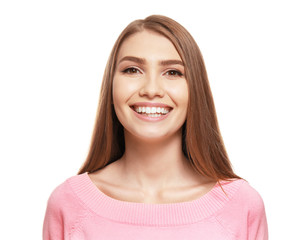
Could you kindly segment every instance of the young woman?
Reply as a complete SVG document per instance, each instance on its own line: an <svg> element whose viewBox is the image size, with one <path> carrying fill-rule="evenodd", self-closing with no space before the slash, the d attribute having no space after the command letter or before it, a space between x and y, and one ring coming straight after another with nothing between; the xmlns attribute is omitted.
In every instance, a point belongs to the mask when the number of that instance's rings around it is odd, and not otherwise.
<svg viewBox="0 0 300 240"><path fill-rule="evenodd" d="M90 240L99 239L165 239L190 239L228 240L239 239L259 240L268 238L267 225L263 202L258 193L233 172L221 137L212 96L203 60L199 48L189 33L179 24L170 18L154 15L142 20L136 20L127 26L115 43L104 74L97 117L89 153L86 161L77 175L70 178L56 189L49 199L44 223L43 240L54 239L86 239Z"/></svg>

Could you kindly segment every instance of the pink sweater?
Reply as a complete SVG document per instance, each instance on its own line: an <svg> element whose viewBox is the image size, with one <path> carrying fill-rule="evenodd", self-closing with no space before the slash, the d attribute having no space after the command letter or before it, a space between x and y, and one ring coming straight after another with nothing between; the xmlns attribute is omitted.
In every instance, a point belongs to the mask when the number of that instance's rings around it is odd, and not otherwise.
<svg viewBox="0 0 300 240"><path fill-rule="evenodd" d="M164 204L151 204L127 202L114 199L106 195L97 188L86 173L72 177L56 188L49 199L44 222L43 235L43 240L98 240L102 239L109 240L123 240L127 239L134 240L197 240L201 239L210 240L268 240L267 224L263 202L259 194L244 180L237 180L230 182L221 182L226 196L218 184L210 192L196 200L188 202Z"/></svg>

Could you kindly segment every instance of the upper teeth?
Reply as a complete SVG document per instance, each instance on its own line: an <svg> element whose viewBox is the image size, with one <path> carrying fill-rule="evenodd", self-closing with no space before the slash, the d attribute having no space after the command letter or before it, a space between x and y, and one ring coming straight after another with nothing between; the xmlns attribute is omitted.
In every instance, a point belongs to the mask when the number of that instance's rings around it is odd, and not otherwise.
<svg viewBox="0 0 300 240"><path fill-rule="evenodd" d="M169 111L169 109L162 107L145 107L140 106L138 107L134 107L134 110L139 113L154 114L158 113L161 114L167 114Z"/></svg>

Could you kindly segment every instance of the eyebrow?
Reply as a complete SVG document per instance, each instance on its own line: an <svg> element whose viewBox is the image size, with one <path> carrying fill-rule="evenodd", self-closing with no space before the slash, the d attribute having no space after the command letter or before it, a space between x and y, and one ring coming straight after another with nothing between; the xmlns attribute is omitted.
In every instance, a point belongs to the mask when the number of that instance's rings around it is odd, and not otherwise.
<svg viewBox="0 0 300 240"><path fill-rule="evenodd" d="M131 61L144 65L146 62L147 61L143 58L136 57L132 56L126 56L122 58L118 63L119 64L124 61ZM171 59L169 60L163 60L159 62L159 65L163 66L172 65L180 65L184 66L183 62L180 60L175 59Z"/></svg>

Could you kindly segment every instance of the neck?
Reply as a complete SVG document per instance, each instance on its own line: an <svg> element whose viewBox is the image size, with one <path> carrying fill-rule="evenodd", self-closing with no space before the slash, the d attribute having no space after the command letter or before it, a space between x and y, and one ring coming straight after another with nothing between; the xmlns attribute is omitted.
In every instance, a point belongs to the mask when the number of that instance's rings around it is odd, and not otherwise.
<svg viewBox="0 0 300 240"><path fill-rule="evenodd" d="M183 185L193 177L195 177L195 173L189 164L182 151L182 141L181 130L176 135L162 140L151 141L151 142L138 139L127 132L124 133L126 146L125 147L125 152L120 161L122 165L122 170L128 183L137 188L152 192L156 192L164 188L170 188Z"/></svg>

